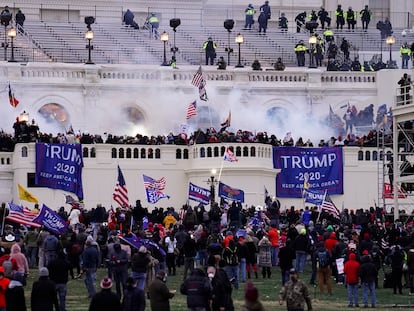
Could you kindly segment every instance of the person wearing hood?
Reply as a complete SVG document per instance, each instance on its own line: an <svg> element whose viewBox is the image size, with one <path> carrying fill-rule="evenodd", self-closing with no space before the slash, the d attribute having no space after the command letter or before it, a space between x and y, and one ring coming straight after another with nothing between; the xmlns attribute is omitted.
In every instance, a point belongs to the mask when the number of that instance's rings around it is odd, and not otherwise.
<svg viewBox="0 0 414 311"><path fill-rule="evenodd" d="M371 296L371 306L375 308L376 302L375 283L378 273L374 263L373 263L372 259L367 250L364 250L362 254L361 260L361 264L359 272L359 276L361 280L363 296L364 307L368 307L368 291Z"/></svg>
<svg viewBox="0 0 414 311"><path fill-rule="evenodd" d="M56 291L55 287L55 283L49 279L49 270L45 267L39 268L39 279L33 283L31 294L31 311L52 311L54 310L59 311L59 305Z"/></svg>
<svg viewBox="0 0 414 311"><path fill-rule="evenodd" d="M8 286L5 294L6 300L7 311L25 311L27 310L24 291L23 284L23 276L20 274L15 274L13 278L10 282Z"/></svg>
<svg viewBox="0 0 414 311"><path fill-rule="evenodd" d="M206 310L212 293L212 289L211 284L209 278L205 274L203 270L197 268L192 271L190 278L188 278L181 284L180 289L180 293L187 296L187 306L189 311L193 310L202 311Z"/></svg>
<svg viewBox="0 0 414 311"><path fill-rule="evenodd" d="M262 236L264 237L259 241L258 246L258 262L259 268L260 266L262 270L262 274L263 278L266 278L266 274L269 279L271 276L271 269L272 265L271 258L271 244L269 240L266 236Z"/></svg>
<svg viewBox="0 0 414 311"><path fill-rule="evenodd" d="M349 302L348 307L359 307L358 298L359 277L360 263L357 261L355 253L349 253L349 259L344 265L344 271L348 294L348 300Z"/></svg>
<svg viewBox="0 0 414 311"><path fill-rule="evenodd" d="M16 243L12 245L11 249L11 253L10 257L11 259L16 261L17 267L17 271L14 272L15 275L17 273L23 276L23 280L22 281L24 286L26 283L26 277L29 273L29 268L28 261L25 255L21 252L21 248L19 244Z"/></svg>
<svg viewBox="0 0 414 311"><path fill-rule="evenodd" d="M265 309L259 299L259 293L257 288L254 284L249 281L246 284L244 293L245 303L242 307L242 311L264 311Z"/></svg>

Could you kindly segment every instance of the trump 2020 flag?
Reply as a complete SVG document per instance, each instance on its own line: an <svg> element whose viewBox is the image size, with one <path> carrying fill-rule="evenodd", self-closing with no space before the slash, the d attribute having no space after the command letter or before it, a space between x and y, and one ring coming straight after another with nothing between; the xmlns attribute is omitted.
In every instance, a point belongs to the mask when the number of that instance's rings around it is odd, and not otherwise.
<svg viewBox="0 0 414 311"><path fill-rule="evenodd" d="M316 190L306 189L304 192L304 196L306 204L307 203L313 204L316 206L321 206L324 198L324 192Z"/></svg>
<svg viewBox="0 0 414 311"><path fill-rule="evenodd" d="M228 199L234 201L244 202L244 191L236 188L233 188L225 184L220 182L219 185L219 197L222 198Z"/></svg>
<svg viewBox="0 0 414 311"><path fill-rule="evenodd" d="M55 189L59 189L73 193L81 200L83 200L82 173L83 164L82 149L82 144L58 144L36 143L36 170L35 181L36 185Z"/></svg>
<svg viewBox="0 0 414 311"><path fill-rule="evenodd" d="M193 200L201 203L206 205L209 204L210 197L211 195L211 191L207 189L197 186L192 183L189 183L189 191L188 198L191 200Z"/></svg>
<svg viewBox="0 0 414 311"><path fill-rule="evenodd" d="M146 175L143 175L144 187L145 187L147 199L148 203L153 204L157 203L160 199L164 198L168 198L171 197L167 195L162 192L165 188L166 184L166 180L163 176L160 180L156 180Z"/></svg>
<svg viewBox="0 0 414 311"><path fill-rule="evenodd" d="M65 233L67 229L67 225L64 219L54 211L48 207L44 204L43 205L38 215L33 221L36 222L40 224L48 230L58 235L64 234Z"/></svg>

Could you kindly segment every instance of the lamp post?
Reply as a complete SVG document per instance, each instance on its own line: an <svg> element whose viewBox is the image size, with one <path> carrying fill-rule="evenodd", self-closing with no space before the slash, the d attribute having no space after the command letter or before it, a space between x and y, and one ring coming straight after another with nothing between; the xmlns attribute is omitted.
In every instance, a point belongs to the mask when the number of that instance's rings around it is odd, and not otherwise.
<svg viewBox="0 0 414 311"><path fill-rule="evenodd" d="M167 43L169 39L169 35L165 31L161 34L160 39L163 43L164 50L163 51L163 61L162 66L167 66L169 65L166 58L166 43Z"/></svg>
<svg viewBox="0 0 414 311"><path fill-rule="evenodd" d="M317 38L313 35L309 37L310 53L310 61L309 68L317 68L317 65L315 63L315 58L314 60L315 52L315 46L317 42Z"/></svg>
<svg viewBox="0 0 414 311"><path fill-rule="evenodd" d="M239 32L235 39L235 41L238 45L238 64L234 67L238 68L242 68L244 67L241 63L241 45L244 41L244 37Z"/></svg>
<svg viewBox="0 0 414 311"><path fill-rule="evenodd" d="M228 59L227 64L230 65L230 54L233 53L233 49L230 46L230 35L232 30L234 26L234 20L230 19L226 19L224 22L224 28L227 30L228 34L228 47L225 48L225 52L227 52Z"/></svg>
<svg viewBox="0 0 414 311"><path fill-rule="evenodd" d="M211 175L209 179L207 180L207 184L210 185L210 207L214 205L215 201L215 197L216 189L215 189L218 182L219 181L215 179L216 169L212 169L211 171Z"/></svg>
<svg viewBox="0 0 414 311"><path fill-rule="evenodd" d="M14 57L14 38L15 38L17 34L16 29L12 27L12 28L9 29L7 33L8 37L12 38L11 39L11 58L7 61L12 62L16 62L15 58Z"/></svg>
<svg viewBox="0 0 414 311"><path fill-rule="evenodd" d="M29 120L29 113L25 112L27 111L22 111L24 112L20 113L19 118L19 122L28 122Z"/></svg>
<svg viewBox="0 0 414 311"><path fill-rule="evenodd" d="M86 63L84 64L94 64L91 59L91 51L93 48L93 46L91 44L92 39L94 38L94 34L92 30L88 30L85 34L85 37L88 41L88 46L87 44L88 52L88 59Z"/></svg>
<svg viewBox="0 0 414 311"><path fill-rule="evenodd" d="M392 45L395 44L395 37L391 35L386 38L386 44L389 45L389 61L388 68L394 68L393 64L392 63Z"/></svg>

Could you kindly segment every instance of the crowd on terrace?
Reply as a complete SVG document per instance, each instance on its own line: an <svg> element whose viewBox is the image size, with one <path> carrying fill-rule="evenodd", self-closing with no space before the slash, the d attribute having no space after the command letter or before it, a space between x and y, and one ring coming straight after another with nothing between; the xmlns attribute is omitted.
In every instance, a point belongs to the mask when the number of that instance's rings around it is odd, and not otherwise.
<svg viewBox="0 0 414 311"><path fill-rule="evenodd" d="M151 136L139 134L132 136L123 135L119 136L107 133L103 136L98 134L91 134L87 131L75 133L71 128L67 133L59 133L55 135L48 133L41 132L33 119L30 125L26 122L16 120L13 127L15 131L14 135L3 131L0 132L0 151L12 152L16 143L27 143L34 142L47 143L74 144L78 143L83 144L123 144L146 145L162 145L166 144L183 145L188 145L212 143L257 143L270 144L273 146L283 146L312 147L316 146L310 139L305 140L301 136L295 140L291 132L286 133L282 140L274 134L269 135L266 131L262 131L254 133L248 130L244 130L240 129L235 132L231 131L229 127L224 127L217 131L212 127L204 131L199 129L189 135L182 133L178 134L170 132L166 135L151 135ZM322 139L318 142L317 146L322 147L329 146L366 146L372 147L377 145L377 130L371 130L365 135L360 136L350 133L345 135L341 134L326 139Z"/></svg>

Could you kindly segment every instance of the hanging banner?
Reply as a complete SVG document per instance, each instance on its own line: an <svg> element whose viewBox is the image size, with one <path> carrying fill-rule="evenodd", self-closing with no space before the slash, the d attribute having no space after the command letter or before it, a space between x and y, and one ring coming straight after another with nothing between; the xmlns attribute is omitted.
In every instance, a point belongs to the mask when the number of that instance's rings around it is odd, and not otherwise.
<svg viewBox="0 0 414 311"><path fill-rule="evenodd" d="M244 191L239 189L233 188L227 185L220 182L219 185L219 197L222 198L234 201L242 202L243 204L244 200Z"/></svg>
<svg viewBox="0 0 414 311"><path fill-rule="evenodd" d="M56 189L61 189L76 194L79 200L83 200L82 173L83 164L82 151L82 146L79 144L50 144L36 143L36 170L35 181L36 185Z"/></svg>
<svg viewBox="0 0 414 311"><path fill-rule="evenodd" d="M312 191L326 191L330 194L343 194L343 155L341 147L323 148L307 148L285 147L274 147L273 152L273 160L274 168L281 170L276 179L276 193L277 197L292 197L301 198L303 194L304 185L306 181Z"/></svg>

